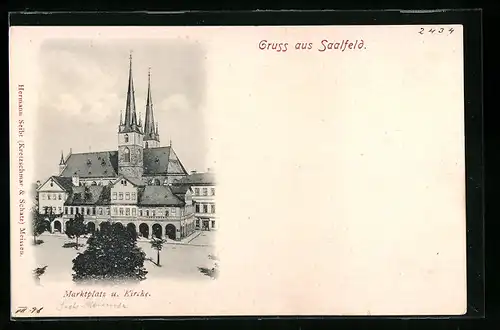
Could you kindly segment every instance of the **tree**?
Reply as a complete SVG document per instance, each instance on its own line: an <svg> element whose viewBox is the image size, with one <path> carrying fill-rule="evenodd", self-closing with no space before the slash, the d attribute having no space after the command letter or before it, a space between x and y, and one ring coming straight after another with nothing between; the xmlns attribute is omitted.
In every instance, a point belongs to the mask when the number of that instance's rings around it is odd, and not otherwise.
<svg viewBox="0 0 500 330"><path fill-rule="evenodd" d="M36 237L40 235L47 230L47 226L45 220L42 215L39 214L37 209L34 206L31 211L32 233L33 233L34 243L36 246L37 242Z"/></svg>
<svg viewBox="0 0 500 330"><path fill-rule="evenodd" d="M84 223L84 218L82 214L76 214L74 218L69 220L66 224L66 230L65 232L69 238L74 239L72 238L76 238L76 244L75 248L78 249L78 241L79 237L87 233L87 228Z"/></svg>
<svg viewBox="0 0 500 330"><path fill-rule="evenodd" d="M137 245L136 241L133 239L126 228L122 226L106 226L97 231L87 241L88 247L83 253L79 253L73 261L73 280L77 282L110 280L117 281L140 281L145 279L147 272L144 266L145 254Z"/></svg>
<svg viewBox="0 0 500 330"><path fill-rule="evenodd" d="M162 250L163 244L166 242L162 239L158 238L153 238L151 241L151 246L152 248L157 250L157 261L156 265L159 266L160 266L160 251Z"/></svg>

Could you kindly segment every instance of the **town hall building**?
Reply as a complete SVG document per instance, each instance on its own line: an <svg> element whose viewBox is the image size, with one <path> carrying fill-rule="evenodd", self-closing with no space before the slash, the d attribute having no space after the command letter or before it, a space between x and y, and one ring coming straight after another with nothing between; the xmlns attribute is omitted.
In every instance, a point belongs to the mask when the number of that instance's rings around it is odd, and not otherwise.
<svg viewBox="0 0 500 330"><path fill-rule="evenodd" d="M92 231L106 223L119 223L143 237L158 237L178 240L190 235L197 229L195 215L196 208L193 199L194 188L189 182L189 175L174 150L171 143L167 146L161 146L158 124L155 120L151 90L150 72L148 75L148 88L144 123L137 117L132 72L132 57L130 57L127 97L124 117L121 113L117 132L118 140L118 150L81 153L69 153L65 156L61 154L58 175L52 176L37 188L39 208L39 213L51 218L51 232L64 232L68 220L74 218L75 214L83 214L88 229Z"/></svg>

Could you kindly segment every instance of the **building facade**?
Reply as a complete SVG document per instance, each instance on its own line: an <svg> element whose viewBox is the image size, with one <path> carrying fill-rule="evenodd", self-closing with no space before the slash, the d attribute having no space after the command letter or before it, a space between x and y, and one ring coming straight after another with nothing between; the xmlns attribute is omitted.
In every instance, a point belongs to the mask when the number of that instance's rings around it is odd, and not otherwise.
<svg viewBox="0 0 500 330"><path fill-rule="evenodd" d="M118 150L83 153L74 153L70 150L66 157L61 153L59 164L58 175L52 176L37 187L39 212L54 220L51 223L51 232L65 232L66 223L77 214L82 214L89 231L94 231L105 223L120 223L144 237L153 236L178 240L190 235L196 230L196 216L193 192L198 190L188 183L190 177L171 146L161 146L158 125L154 118L150 73L148 73L148 89L144 127L141 118L137 119L132 71L132 58L130 57L129 75L125 116L121 114L117 132Z"/></svg>
<svg viewBox="0 0 500 330"><path fill-rule="evenodd" d="M195 215L195 228L201 230L207 230L209 231L217 229L219 224L216 209L216 186L215 175L209 170L208 172L204 173L191 172L191 174L182 178L176 180L173 184L174 186L189 187L191 192Z"/></svg>

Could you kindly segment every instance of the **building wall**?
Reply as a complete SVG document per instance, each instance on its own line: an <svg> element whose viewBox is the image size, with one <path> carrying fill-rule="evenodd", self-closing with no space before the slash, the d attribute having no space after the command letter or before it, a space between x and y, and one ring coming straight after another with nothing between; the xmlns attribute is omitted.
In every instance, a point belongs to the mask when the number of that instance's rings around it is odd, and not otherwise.
<svg viewBox="0 0 500 330"><path fill-rule="evenodd" d="M68 195L53 179L49 179L44 185L40 187L38 191L39 207L39 213L44 214L46 209L48 214L52 209L52 213L61 214Z"/></svg>
<svg viewBox="0 0 500 330"><path fill-rule="evenodd" d="M111 205L136 205L138 200L138 189L133 184L126 180L123 179L115 183L115 185L111 187Z"/></svg>
<svg viewBox="0 0 500 330"><path fill-rule="evenodd" d="M195 223L197 229L212 230L217 230L219 226L218 219L216 211L216 203L215 199L216 193L216 189L215 185L196 185L192 187L193 192L192 199L194 203Z"/></svg>

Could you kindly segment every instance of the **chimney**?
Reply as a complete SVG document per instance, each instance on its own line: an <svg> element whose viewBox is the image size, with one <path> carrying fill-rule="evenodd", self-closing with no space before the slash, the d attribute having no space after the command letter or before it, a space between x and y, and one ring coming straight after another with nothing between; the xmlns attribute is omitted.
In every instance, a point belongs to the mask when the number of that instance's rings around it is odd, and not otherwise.
<svg viewBox="0 0 500 330"><path fill-rule="evenodd" d="M75 186L79 186L80 184L79 178L78 174L74 174L72 177L72 184Z"/></svg>
<svg viewBox="0 0 500 330"><path fill-rule="evenodd" d="M196 174L197 173L196 170L193 170L192 169L191 174Z"/></svg>

